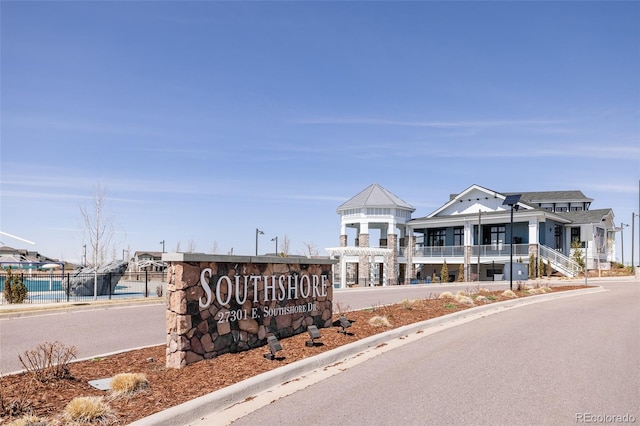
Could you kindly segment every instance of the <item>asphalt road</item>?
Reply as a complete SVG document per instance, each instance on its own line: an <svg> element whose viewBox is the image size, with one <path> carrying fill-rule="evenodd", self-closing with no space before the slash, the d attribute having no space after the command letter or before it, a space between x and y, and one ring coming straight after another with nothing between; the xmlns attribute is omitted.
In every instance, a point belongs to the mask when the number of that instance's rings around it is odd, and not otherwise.
<svg viewBox="0 0 640 426"><path fill-rule="evenodd" d="M235 422L234 426L262 424L295 425L381 425L398 424L421 425L572 425L585 423L614 424L640 422L640 287L638 281L626 283L610 282L603 285L610 291L561 299L525 306L461 325L401 346L258 409Z"/></svg>
<svg viewBox="0 0 640 426"><path fill-rule="evenodd" d="M86 306L66 309L61 312L35 312L25 316L2 315L0 319L0 375L23 369L18 357L26 351L35 349L40 343L58 341L67 346L75 346L78 351L78 360L148 346L164 344L166 342L165 307L163 303L129 306L102 306L98 307ZM395 303L405 298L413 298L426 297L430 294L438 294L443 291L455 291L474 287L467 283L450 286L442 285L419 285L338 290L334 294L335 303L353 309L360 309L376 305ZM508 283L501 282L497 284L489 283L482 286L496 286L496 288L508 288Z"/></svg>
<svg viewBox="0 0 640 426"><path fill-rule="evenodd" d="M166 341L165 316L164 304L147 304L135 306L115 306L99 308L76 308L62 312L42 313L17 317L0 318L0 372L4 374L23 369L18 356L29 350L35 349L40 343L58 341L67 346L75 346L78 351L78 359L87 358L128 349L161 344Z"/></svg>

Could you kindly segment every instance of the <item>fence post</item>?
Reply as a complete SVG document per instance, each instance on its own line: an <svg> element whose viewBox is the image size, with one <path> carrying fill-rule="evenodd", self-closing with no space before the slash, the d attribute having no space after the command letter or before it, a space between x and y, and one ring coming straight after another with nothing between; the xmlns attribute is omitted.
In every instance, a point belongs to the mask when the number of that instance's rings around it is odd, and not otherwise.
<svg viewBox="0 0 640 426"><path fill-rule="evenodd" d="M113 273L109 272L107 277L109 281L109 294L108 299L111 300L112 288L112 274Z"/></svg>
<svg viewBox="0 0 640 426"><path fill-rule="evenodd" d="M145 297L148 297L148 272L149 271L145 270Z"/></svg>
<svg viewBox="0 0 640 426"><path fill-rule="evenodd" d="M67 273L67 284L65 294L66 292L66 301L69 302L70 296L70 275L71 274ZM63 277L64 279L64 274Z"/></svg>

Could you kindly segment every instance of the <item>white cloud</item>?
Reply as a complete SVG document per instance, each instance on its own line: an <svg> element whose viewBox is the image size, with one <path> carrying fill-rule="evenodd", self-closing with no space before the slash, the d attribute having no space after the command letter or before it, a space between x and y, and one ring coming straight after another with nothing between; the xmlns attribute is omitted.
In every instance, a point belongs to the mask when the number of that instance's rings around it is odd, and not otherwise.
<svg viewBox="0 0 640 426"><path fill-rule="evenodd" d="M531 126L542 126L566 123L566 120L527 119L523 120L487 120L465 121L406 121L382 119L362 118L329 118L304 119L297 122L300 124L311 124L364 125L387 126L433 127L431 128L466 128L520 126L524 125Z"/></svg>

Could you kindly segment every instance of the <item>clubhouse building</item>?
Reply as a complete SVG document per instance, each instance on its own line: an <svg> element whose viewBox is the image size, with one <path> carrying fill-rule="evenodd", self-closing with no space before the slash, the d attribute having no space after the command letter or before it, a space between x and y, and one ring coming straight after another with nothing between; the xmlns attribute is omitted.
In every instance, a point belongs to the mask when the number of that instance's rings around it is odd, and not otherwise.
<svg viewBox="0 0 640 426"><path fill-rule="evenodd" d="M415 208L378 184L372 184L337 208L341 221L340 246L326 249L330 256L339 260L334 272L334 282L341 287L351 286L390 285L437 281L483 281L500 280L507 276L513 258L515 279L527 279L529 264L537 268L542 264L549 265L554 273L575 278L583 268L574 260L573 251L579 249L588 269L608 269L615 256L615 236L614 215L612 209L589 210L592 200L579 191L558 191L505 193L474 185L457 194L452 194L449 200L427 216L413 218ZM446 262L449 277L439 277Z"/></svg>

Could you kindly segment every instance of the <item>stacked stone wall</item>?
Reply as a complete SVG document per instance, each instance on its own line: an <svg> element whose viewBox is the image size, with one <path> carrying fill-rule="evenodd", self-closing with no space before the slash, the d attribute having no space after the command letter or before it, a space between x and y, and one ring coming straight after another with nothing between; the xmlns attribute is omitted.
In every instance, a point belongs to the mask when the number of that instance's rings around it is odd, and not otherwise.
<svg viewBox="0 0 640 426"><path fill-rule="evenodd" d="M392 253L388 260L386 273L387 277L387 285L398 285L398 266L397 259L398 255L397 238L396 234L388 234L387 239L387 248L392 249Z"/></svg>
<svg viewBox="0 0 640 426"><path fill-rule="evenodd" d="M371 281L371 266L370 257L367 255L359 255L358 272L358 285L363 286L372 285ZM359 234L358 243L358 247L369 247L369 234Z"/></svg>
<svg viewBox="0 0 640 426"><path fill-rule="evenodd" d="M472 255L473 247L468 245L464 247L464 282L473 281L472 277L471 266L473 262Z"/></svg>
<svg viewBox="0 0 640 426"><path fill-rule="evenodd" d="M407 248L406 251L407 265L409 270L406 275L404 284L410 284L411 280L416 279L417 273L417 265L413 264L413 258L415 246L415 237L411 236L407 236L406 239Z"/></svg>
<svg viewBox="0 0 640 426"><path fill-rule="evenodd" d="M230 352L238 352L265 345L270 334L279 339L305 332L310 324L320 328L332 326L332 289L330 264L312 265L273 263L250 263L244 264L212 262L171 262L168 272L166 324L167 332L166 366L170 368L181 368L189 364ZM212 290L209 295L205 290L205 284ZM280 283L284 283L285 293L281 291ZM245 277L250 277L245 287ZM208 284L201 281L204 276ZM251 277L256 277L255 284ZM268 284L265 290L265 279ZM219 301L228 302L222 305Z"/></svg>

